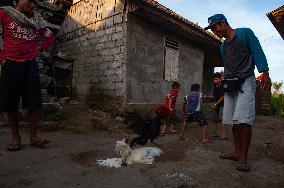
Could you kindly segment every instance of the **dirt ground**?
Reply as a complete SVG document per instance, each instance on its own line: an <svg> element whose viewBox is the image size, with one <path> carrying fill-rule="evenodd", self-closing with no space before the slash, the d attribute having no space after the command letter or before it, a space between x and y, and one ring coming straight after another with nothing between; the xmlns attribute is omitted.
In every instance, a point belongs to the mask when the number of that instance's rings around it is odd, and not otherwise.
<svg viewBox="0 0 284 188"><path fill-rule="evenodd" d="M117 157L114 151L115 141L121 139L123 130L118 125L119 118L112 122L105 121L110 127L114 127L113 132L106 129L99 129L98 121L91 118L96 113L78 108L73 114L69 114L65 121L57 122L41 122L41 134L51 140L48 148L40 149L29 146L29 137L25 128L21 128L23 148L19 152L9 152L5 150L10 140L10 131L4 121L0 125L0 188L31 187L31 188L94 187L104 188L109 187L174 187L178 188L193 187L284 187L284 118L259 116L253 129L253 134L249 157L251 171L246 173L235 170L237 162L222 160L218 157L221 153L230 151L232 138L229 133L229 140L222 140L212 137L213 143L209 145L203 145L195 141L201 137L201 131L197 124L191 124L188 129L185 141L178 141L178 135L168 135L159 137L156 142L164 152L153 165L139 164L117 168L111 168L101 167L96 164L96 160L101 159ZM209 134L214 135L214 125L210 122ZM106 117L99 116L103 121ZM232 131L228 127L228 132Z"/></svg>

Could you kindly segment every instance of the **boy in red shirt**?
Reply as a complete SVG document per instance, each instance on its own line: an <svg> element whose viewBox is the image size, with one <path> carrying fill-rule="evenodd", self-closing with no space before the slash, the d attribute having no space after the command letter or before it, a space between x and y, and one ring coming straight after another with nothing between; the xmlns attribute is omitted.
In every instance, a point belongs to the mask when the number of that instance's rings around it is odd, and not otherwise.
<svg viewBox="0 0 284 188"><path fill-rule="evenodd" d="M168 95L167 96L165 101L165 105L170 109L171 113L171 114L166 124L163 126L161 134L165 134L166 132L166 128L168 126L170 126L169 130L167 130L168 131L171 133L175 133L177 132L174 128L175 124L177 124L179 119L176 114L176 110L175 107L176 101L178 94L179 91L181 86L180 85L178 82L174 82L172 85L172 89Z"/></svg>
<svg viewBox="0 0 284 188"><path fill-rule="evenodd" d="M22 103L22 107L28 111L27 115L29 124L30 136L30 144L39 147L43 147L50 142L49 140L40 138L37 133L38 119L37 121L38 111L41 107L41 96L39 70L37 62L35 60L39 54L39 52L48 48L54 41L54 37L51 32L47 27L47 23L38 13L34 11L35 5L35 0L18 0L15 9L11 7L0 7L0 35L2 35L3 43L3 49L0 49L0 62L2 69L1 68L0 87L0 112L7 112L9 122L12 132L12 141L7 150L10 151L18 151L21 147L21 139L18 128L19 124L18 107L21 98ZM43 40L39 43L40 36Z"/></svg>

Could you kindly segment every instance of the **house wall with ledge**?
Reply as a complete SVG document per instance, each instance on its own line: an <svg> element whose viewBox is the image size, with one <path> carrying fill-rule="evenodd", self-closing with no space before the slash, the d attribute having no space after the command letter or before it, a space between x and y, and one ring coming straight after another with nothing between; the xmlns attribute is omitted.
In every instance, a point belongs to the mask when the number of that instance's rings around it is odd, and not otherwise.
<svg viewBox="0 0 284 188"><path fill-rule="evenodd" d="M127 108L131 110L145 111L150 113L153 109L153 107L164 102L166 96L171 89L172 81L165 80L165 43L164 38L168 37L179 43L179 49L177 81L182 85L177 100L177 109L181 111L182 98L189 92L191 83L199 83L202 87L203 81L204 50L200 47L191 43L191 42L168 30L149 21L132 14L128 14L127 31L127 52L128 56L127 61L127 78L126 76L127 84Z"/></svg>

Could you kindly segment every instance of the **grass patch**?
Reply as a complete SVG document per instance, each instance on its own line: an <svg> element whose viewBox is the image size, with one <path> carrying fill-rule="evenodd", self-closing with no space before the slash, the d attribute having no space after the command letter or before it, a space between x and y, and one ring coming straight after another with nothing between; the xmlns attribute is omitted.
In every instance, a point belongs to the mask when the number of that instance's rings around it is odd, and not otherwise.
<svg viewBox="0 0 284 188"><path fill-rule="evenodd" d="M273 94L272 97L272 104L275 114L279 116L284 116L284 94L276 95Z"/></svg>

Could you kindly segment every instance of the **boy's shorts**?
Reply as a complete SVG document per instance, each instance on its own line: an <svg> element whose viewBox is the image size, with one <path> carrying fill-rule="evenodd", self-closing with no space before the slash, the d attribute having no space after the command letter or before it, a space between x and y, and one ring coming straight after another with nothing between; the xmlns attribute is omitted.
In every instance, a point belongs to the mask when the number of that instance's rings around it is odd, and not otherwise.
<svg viewBox="0 0 284 188"><path fill-rule="evenodd" d="M0 84L0 112L10 112L17 111L18 109L20 98L22 101L22 108L31 111L38 111L41 107L42 101L40 85L40 81L38 64L35 60L31 61L27 61L24 63L18 63L10 60L6 60L6 61L2 67L1 71Z"/></svg>
<svg viewBox="0 0 284 188"><path fill-rule="evenodd" d="M202 112L197 111L195 112L186 114L185 117L185 122L189 122L187 123L194 121L194 120L198 122L200 126L208 125L208 124L203 114L202 113Z"/></svg>

